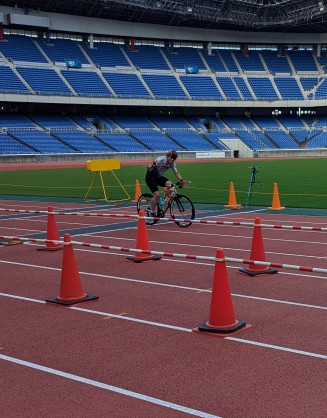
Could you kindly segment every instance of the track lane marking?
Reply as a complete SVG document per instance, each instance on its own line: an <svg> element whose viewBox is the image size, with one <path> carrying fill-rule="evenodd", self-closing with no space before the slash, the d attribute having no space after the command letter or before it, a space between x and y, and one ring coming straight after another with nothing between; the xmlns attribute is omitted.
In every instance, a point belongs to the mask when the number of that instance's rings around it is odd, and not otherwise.
<svg viewBox="0 0 327 418"><path fill-rule="evenodd" d="M0 359L9 362L34 369L43 372L58 376L67 379L102 389L122 395L130 397L170 409L185 413L191 415L203 418L220 418L219 416L210 414L205 412L186 407L185 406L165 401L161 399L142 394L138 392L131 391L126 389L83 377L45 366L16 358L0 354Z"/></svg>
<svg viewBox="0 0 327 418"><path fill-rule="evenodd" d="M183 327L176 326L168 324L154 322L131 317L123 316L95 310L87 309L75 306L71 306L64 309L78 311L102 316L111 317L119 319L143 324L173 330L192 333L194 329L190 329ZM224 339L226 340L243 343L260 347L272 349L289 353L295 354L327 360L327 355L299 350L286 347L269 344L257 341L242 339L234 337L225 337ZM36 301L32 299L22 297L14 296L14 298L23 300L32 301ZM8 297L12 297L12 295L1 293L0 292L0 296ZM47 303L44 301L36 300L39 303Z"/></svg>

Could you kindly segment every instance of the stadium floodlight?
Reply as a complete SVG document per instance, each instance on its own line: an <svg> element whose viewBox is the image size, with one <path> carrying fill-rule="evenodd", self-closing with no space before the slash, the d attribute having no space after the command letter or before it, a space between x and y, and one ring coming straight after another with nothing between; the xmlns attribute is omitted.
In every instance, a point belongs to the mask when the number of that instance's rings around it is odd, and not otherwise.
<svg viewBox="0 0 327 418"><path fill-rule="evenodd" d="M324 12L325 8L324 2L322 1L318 1L319 10L320 12Z"/></svg>

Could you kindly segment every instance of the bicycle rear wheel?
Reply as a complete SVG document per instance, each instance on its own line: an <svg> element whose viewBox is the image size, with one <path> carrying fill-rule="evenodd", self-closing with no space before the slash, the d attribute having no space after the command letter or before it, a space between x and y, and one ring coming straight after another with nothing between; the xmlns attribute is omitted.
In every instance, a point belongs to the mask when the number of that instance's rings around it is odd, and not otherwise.
<svg viewBox="0 0 327 418"><path fill-rule="evenodd" d="M171 204L170 211L172 218L177 218L173 220L178 226L183 227L188 227L193 223L188 220L193 220L195 217L195 209L193 204L190 199L186 196L181 194L177 194L173 199ZM177 219L183 220L179 222Z"/></svg>
<svg viewBox="0 0 327 418"><path fill-rule="evenodd" d="M153 225L157 223L159 219L154 219L151 215L151 204L152 194L147 193L143 193L139 198L137 202L137 212L139 213L141 209L143 210L145 218L145 223L148 225ZM159 213L159 205L157 208L157 213Z"/></svg>

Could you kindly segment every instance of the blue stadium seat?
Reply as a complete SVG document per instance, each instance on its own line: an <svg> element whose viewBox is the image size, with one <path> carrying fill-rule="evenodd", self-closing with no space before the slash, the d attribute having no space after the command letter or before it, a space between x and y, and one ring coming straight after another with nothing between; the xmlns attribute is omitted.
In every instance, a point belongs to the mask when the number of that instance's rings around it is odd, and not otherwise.
<svg viewBox="0 0 327 418"><path fill-rule="evenodd" d="M150 98L150 94L144 86L136 74L130 73L115 73L103 72L103 76L110 85L117 95L119 97L126 98L130 97L135 98Z"/></svg>
<svg viewBox="0 0 327 418"><path fill-rule="evenodd" d="M46 68L22 67L15 67L20 74L37 94L42 95L55 95L70 96L73 94L58 74L54 69Z"/></svg>

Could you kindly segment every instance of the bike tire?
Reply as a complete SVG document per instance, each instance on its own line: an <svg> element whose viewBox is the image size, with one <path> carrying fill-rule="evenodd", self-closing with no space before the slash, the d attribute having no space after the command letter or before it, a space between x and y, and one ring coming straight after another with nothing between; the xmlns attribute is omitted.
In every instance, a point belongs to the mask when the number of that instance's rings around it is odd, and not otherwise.
<svg viewBox="0 0 327 418"><path fill-rule="evenodd" d="M172 217L177 225L181 227L188 227L193 223L187 220L193 220L195 217L195 209L193 204L191 200L186 196L181 194L177 194L172 200L170 208L170 212ZM185 218L186 222L175 220L175 218L184 220Z"/></svg>
<svg viewBox="0 0 327 418"><path fill-rule="evenodd" d="M152 194L148 193L143 193L139 198L137 202L137 212L139 213L142 208L144 213L145 219L145 223L148 225L152 225L156 224L159 220L152 217L151 216L151 205L150 205L152 197L153 197ZM159 204L157 208L157 213L159 213Z"/></svg>

